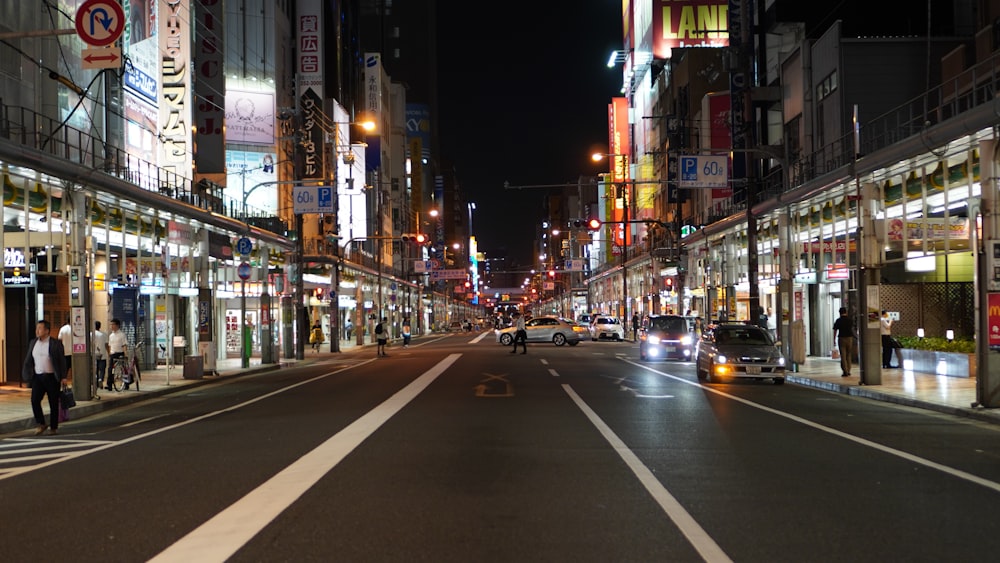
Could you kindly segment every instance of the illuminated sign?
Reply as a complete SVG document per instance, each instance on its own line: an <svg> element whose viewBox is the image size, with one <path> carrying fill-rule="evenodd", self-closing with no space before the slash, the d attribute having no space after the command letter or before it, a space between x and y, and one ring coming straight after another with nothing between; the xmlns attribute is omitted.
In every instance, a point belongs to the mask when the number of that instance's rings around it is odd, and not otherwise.
<svg viewBox="0 0 1000 563"><path fill-rule="evenodd" d="M724 47L729 45L728 0L659 0L654 2L653 19L653 50L655 58L671 58L671 49L686 47Z"/></svg>
<svg viewBox="0 0 1000 563"><path fill-rule="evenodd" d="M2 281L3 286L18 287L26 287L35 285L33 266L30 270L26 268L26 261L22 250L14 248L4 248L4 267Z"/></svg>
<svg viewBox="0 0 1000 563"><path fill-rule="evenodd" d="M186 178L190 178L192 169L191 124L191 70L187 64L191 60L190 43L190 0L161 0L159 8L159 28L161 75L159 134L160 142L160 167Z"/></svg>

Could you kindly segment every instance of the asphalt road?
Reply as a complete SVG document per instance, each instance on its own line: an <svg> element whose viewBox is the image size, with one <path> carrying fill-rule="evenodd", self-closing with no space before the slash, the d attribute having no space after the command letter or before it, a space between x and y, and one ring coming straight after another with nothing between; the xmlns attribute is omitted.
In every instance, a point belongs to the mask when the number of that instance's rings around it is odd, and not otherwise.
<svg viewBox="0 0 1000 563"><path fill-rule="evenodd" d="M993 559L1000 550L1000 429L982 423L800 387L762 383L698 384L692 364L671 362L641 363L631 343L586 342L576 347L529 344L528 355L512 355L489 336L477 343L468 335L454 335L405 349L393 347L389 359L350 353L329 361L202 386L74 422L59 436L8 435L0 438L0 502L3 534L0 561L66 558L77 561L726 561L963 561Z"/></svg>

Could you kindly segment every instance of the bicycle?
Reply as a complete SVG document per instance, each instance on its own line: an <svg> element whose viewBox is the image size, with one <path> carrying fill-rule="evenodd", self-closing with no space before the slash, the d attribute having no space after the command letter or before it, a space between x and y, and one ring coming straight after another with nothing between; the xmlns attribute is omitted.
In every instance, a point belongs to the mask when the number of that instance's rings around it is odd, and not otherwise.
<svg viewBox="0 0 1000 563"><path fill-rule="evenodd" d="M109 375L111 385L114 390L119 392L125 390L125 385L130 385L134 383L136 391L139 391L139 387L141 379L140 362L142 355L142 350L144 343L140 341L135 346L130 347L126 357L122 358L116 358L113 362Z"/></svg>

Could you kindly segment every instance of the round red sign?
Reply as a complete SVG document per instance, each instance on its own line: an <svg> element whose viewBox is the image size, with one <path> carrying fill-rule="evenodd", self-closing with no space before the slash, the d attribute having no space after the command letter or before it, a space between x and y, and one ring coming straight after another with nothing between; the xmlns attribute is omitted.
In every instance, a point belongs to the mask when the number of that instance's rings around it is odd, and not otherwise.
<svg viewBox="0 0 1000 563"><path fill-rule="evenodd" d="M81 39L89 45L96 47L104 47L112 44L123 34L125 23L125 18L123 9L120 3L114 0L88 0L81 5L76 14L75 21L76 30Z"/></svg>

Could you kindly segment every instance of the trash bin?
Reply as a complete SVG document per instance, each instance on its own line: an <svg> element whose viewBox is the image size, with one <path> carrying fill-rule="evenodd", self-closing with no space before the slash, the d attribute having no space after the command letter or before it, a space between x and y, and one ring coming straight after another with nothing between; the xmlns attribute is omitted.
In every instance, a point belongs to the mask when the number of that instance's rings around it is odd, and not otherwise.
<svg viewBox="0 0 1000 563"><path fill-rule="evenodd" d="M201 379L204 374L204 361L202 356L198 355L188 356L184 357L183 378L186 379Z"/></svg>

